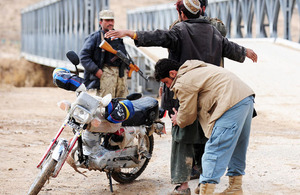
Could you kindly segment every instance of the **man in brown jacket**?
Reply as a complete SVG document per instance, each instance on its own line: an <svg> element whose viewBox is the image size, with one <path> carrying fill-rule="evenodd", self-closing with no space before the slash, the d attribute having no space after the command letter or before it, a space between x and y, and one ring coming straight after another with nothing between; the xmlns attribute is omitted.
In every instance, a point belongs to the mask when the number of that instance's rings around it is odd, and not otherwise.
<svg viewBox="0 0 300 195"><path fill-rule="evenodd" d="M195 191L196 194L212 194L215 188L215 184L219 183L221 177L228 167L227 174L232 182L225 192L242 192L241 184L241 178L244 174L246 157L246 153L249 141L250 129L253 113L254 93L252 89L235 75L227 70L198 60L189 60L180 66L180 63L169 59L162 59L157 62L155 69L155 79L164 83L174 92L174 98L178 98L180 105L178 111L174 110L175 114L172 117L172 123L182 128L193 123L198 118L205 135L209 139L206 144L204 154L202 158L202 165L203 171L200 177L199 184Z"/></svg>

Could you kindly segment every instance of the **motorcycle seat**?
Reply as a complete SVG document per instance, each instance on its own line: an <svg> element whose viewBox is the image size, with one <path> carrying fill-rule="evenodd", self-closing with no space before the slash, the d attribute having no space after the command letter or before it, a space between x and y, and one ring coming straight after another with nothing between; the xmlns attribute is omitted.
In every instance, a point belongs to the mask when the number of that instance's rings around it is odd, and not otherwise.
<svg viewBox="0 0 300 195"><path fill-rule="evenodd" d="M133 105L135 114L130 118L122 123L122 126L132 126L147 125L151 125L158 117L159 112L158 105L158 101L154 98L146 96L136 100L133 100L131 101Z"/></svg>

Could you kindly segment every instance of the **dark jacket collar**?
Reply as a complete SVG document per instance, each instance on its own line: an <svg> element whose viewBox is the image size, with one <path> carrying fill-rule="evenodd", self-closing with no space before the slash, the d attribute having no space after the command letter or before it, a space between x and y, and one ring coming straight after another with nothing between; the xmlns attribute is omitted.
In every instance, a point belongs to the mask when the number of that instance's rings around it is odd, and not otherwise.
<svg viewBox="0 0 300 195"><path fill-rule="evenodd" d="M193 23L206 23L210 24L210 22L206 19L202 17L195 19L189 19L182 22Z"/></svg>

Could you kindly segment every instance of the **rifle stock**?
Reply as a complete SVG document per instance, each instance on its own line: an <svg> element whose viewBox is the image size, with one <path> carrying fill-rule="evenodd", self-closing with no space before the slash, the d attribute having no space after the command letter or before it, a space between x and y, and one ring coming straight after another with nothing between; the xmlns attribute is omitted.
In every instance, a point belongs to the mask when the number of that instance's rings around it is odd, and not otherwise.
<svg viewBox="0 0 300 195"><path fill-rule="evenodd" d="M105 50L111 52L109 53L117 54L117 51L114 49L112 47L107 41L103 40L99 46L101 48Z"/></svg>

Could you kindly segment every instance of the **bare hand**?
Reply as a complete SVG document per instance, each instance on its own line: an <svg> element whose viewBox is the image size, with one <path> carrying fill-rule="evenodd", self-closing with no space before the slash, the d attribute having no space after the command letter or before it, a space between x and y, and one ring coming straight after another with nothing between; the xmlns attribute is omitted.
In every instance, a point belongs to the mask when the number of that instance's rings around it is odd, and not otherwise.
<svg viewBox="0 0 300 195"><path fill-rule="evenodd" d="M174 114L173 116L171 113L171 120L173 124L173 125L177 125L177 120L176 122L177 114L178 113L175 108L173 108Z"/></svg>
<svg viewBox="0 0 300 195"><path fill-rule="evenodd" d="M247 57L253 61L253 62L257 62L257 54L251 49L246 48L246 57Z"/></svg>
<svg viewBox="0 0 300 195"><path fill-rule="evenodd" d="M159 98L163 97L162 96L162 94L163 88L161 87L160 86L159 91L158 95L159 93Z"/></svg>
<svg viewBox="0 0 300 195"><path fill-rule="evenodd" d="M134 31L128 30L111 30L107 32L104 37L107 38L111 38L113 40L117 38L122 38L126 36L128 36L132 38L134 34Z"/></svg>
<svg viewBox="0 0 300 195"><path fill-rule="evenodd" d="M103 72L100 68L95 75L97 77L100 79L103 73Z"/></svg>

